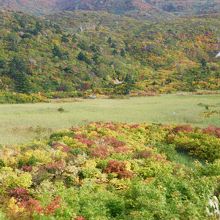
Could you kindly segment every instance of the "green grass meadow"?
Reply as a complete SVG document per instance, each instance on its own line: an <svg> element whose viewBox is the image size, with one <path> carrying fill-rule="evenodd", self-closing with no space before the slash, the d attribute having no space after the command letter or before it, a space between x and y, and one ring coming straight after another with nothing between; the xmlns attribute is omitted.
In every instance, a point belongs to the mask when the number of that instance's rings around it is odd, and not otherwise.
<svg viewBox="0 0 220 220"><path fill-rule="evenodd" d="M161 95L163 96L145 97L141 97L125 99L105 99L81 100L74 102L59 102L49 103L27 104L16 104L12 105L8 104L0 105L0 144L12 144L28 142L34 138L42 138L47 136L53 131L58 129L67 128L87 123L91 121L108 121L121 122L138 123L143 122L152 123L175 124L184 124L189 123L193 125L202 127L210 125L220 126L220 117L219 113L220 107L220 95L203 95L199 96L193 95ZM203 113L208 111L213 113L210 117L205 117ZM57 111L60 107L65 111Z"/></svg>

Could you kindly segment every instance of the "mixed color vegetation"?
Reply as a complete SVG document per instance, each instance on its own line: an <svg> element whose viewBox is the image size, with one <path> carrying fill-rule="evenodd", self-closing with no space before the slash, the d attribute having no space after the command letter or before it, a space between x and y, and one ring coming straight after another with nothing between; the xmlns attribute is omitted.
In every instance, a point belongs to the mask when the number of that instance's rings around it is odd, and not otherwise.
<svg viewBox="0 0 220 220"><path fill-rule="evenodd" d="M220 4L219 0L42 0L0 0L0 104L5 104L0 106L0 220L164 220L220 220L220 104L219 100L220 78L219 40L220 34Z"/></svg>
<svg viewBox="0 0 220 220"><path fill-rule="evenodd" d="M52 101L52 103L5 105L0 105L0 144L10 144L25 143L37 138L39 140L48 136L54 131L59 129L68 128L72 126L77 126L88 123L92 121L109 121L129 123L139 123L144 122L151 123L174 124L190 124L195 127L206 127L210 125L214 125L220 127L220 101L219 103L220 95L190 95L165 95L150 97L138 97L126 99L106 99L84 100L80 99L76 100L69 99L63 100Z"/></svg>
<svg viewBox="0 0 220 220"><path fill-rule="evenodd" d="M14 219L75 219L79 220L94 219L175 219L217 219L217 215L210 205L212 200L219 196L220 153L220 130L216 127L209 127L204 129L194 128L188 125L178 126L146 125L148 124L92 123L85 126L53 133L48 140L11 148L1 147L1 156L0 180L1 188L1 219L7 218Z"/></svg>
<svg viewBox="0 0 220 220"><path fill-rule="evenodd" d="M143 20L110 14L106 12L86 12L82 11L70 12L63 12L58 15L50 15L43 18L38 18L19 13L3 11L0 14L0 83L1 97L7 96L9 92L36 94L37 102L47 98L88 96L92 94L119 95L133 94L138 95L145 95L157 93L169 93L183 90L188 91L193 91L201 89L216 90L220 89L219 72L220 66L219 59L215 58L218 51L218 40L220 23L219 15L190 18L183 18L157 23L147 20ZM15 101L19 95L13 94ZM27 103L31 99L33 98L28 96Z"/></svg>

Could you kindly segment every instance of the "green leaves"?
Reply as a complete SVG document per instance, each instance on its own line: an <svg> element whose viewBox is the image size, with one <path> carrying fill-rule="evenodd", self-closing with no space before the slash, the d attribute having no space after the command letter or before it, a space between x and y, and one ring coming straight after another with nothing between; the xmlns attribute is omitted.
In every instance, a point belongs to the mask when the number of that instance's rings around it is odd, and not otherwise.
<svg viewBox="0 0 220 220"><path fill-rule="evenodd" d="M215 90L219 88L218 74L219 64L217 60L213 59L213 49L217 43L217 29L219 22L218 17L180 19L167 22L162 21L156 25L149 21L139 20L122 16L118 16L112 14L89 12L85 17L83 12L65 13L60 16L49 15L46 20L18 13L1 12L2 21L1 26L2 34L0 38L0 79L3 83L2 90L16 91L20 93L54 92L58 96L71 96L71 92L77 89L79 93L94 93L110 95L124 95L154 92L163 93L173 92L178 90L193 91L197 89L208 89ZM124 85L115 85L119 81ZM54 20L52 24L49 19Z"/></svg>
<svg viewBox="0 0 220 220"><path fill-rule="evenodd" d="M194 156L198 157L200 148L204 149L204 143L212 142L209 147L213 145L213 140L217 141L217 137L206 133L207 129L200 130L185 126L176 126L149 125L143 124L133 125L118 123L91 123L91 124L69 130L62 131L52 134L48 141L49 145L40 142L30 145L0 149L1 160L0 175L1 195L3 199L0 208L9 216L14 216L19 212L20 217L33 216L37 219L43 218L66 219L100 219L104 220L139 219L184 219L208 219L206 211L208 200L215 192L216 197L220 195L218 180L220 172L219 160L205 164L197 162L185 163L181 155L174 148L180 146L180 141L186 141L181 145L190 147L195 143ZM100 154L94 154L94 150L101 150L102 155L105 149L109 152L100 158ZM207 152L212 149L207 147L204 152L208 156L212 155ZM10 209L5 209L6 204Z"/></svg>

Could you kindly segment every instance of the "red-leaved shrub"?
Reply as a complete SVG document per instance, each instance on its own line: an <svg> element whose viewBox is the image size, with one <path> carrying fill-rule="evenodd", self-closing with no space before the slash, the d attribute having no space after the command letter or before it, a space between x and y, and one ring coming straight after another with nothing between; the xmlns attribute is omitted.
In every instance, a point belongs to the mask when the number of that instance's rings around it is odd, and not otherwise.
<svg viewBox="0 0 220 220"><path fill-rule="evenodd" d="M105 127L109 129L114 131L117 130L117 125L113 123L105 123Z"/></svg>
<svg viewBox="0 0 220 220"><path fill-rule="evenodd" d="M220 138L220 128L214 126L210 126L202 130L203 132L204 133L216 136L216 137Z"/></svg>
<svg viewBox="0 0 220 220"><path fill-rule="evenodd" d="M114 151L117 153L126 153L131 150L129 148L125 146L121 146L121 147L114 148Z"/></svg>
<svg viewBox="0 0 220 220"><path fill-rule="evenodd" d="M14 197L17 201L21 202L22 201L27 201L31 198L30 197L28 190L27 190L23 188L14 188L16 189L11 189L9 192L9 196L12 197Z"/></svg>
<svg viewBox="0 0 220 220"><path fill-rule="evenodd" d="M153 156L154 159L161 162L168 162L165 156L164 156L160 154L157 154Z"/></svg>
<svg viewBox="0 0 220 220"><path fill-rule="evenodd" d="M90 151L92 156L95 157L101 158L103 159L109 156L110 154L110 150L105 146L101 146L91 149L91 151Z"/></svg>
<svg viewBox="0 0 220 220"><path fill-rule="evenodd" d="M104 141L105 141L106 144L111 146L115 148L121 147L125 146L125 143L116 139L115 137L105 137Z"/></svg>
<svg viewBox="0 0 220 220"><path fill-rule="evenodd" d="M39 201L32 198L29 199L24 201L21 201L20 206L26 209L26 211L32 214L35 212L39 214L50 215L54 214L57 209L60 208L61 198L58 196L54 198L46 207L42 207Z"/></svg>
<svg viewBox="0 0 220 220"><path fill-rule="evenodd" d="M54 149L60 149L64 152L68 152L72 149L70 147L62 143L55 142L57 143L53 143L52 146Z"/></svg>
<svg viewBox="0 0 220 220"><path fill-rule="evenodd" d="M39 201L31 198L30 199L26 201L22 201L20 204L20 206L24 208L30 213L35 213L33 212L39 213L37 214L43 213L43 209Z"/></svg>
<svg viewBox="0 0 220 220"><path fill-rule="evenodd" d="M44 208L44 212L46 215L50 215L54 214L57 209L60 208L61 198L62 197L58 196L54 198L55 199L51 201L51 203Z"/></svg>
<svg viewBox="0 0 220 220"><path fill-rule="evenodd" d="M131 127L129 128L134 129L136 129L141 125L137 124L133 124L129 126Z"/></svg>
<svg viewBox="0 0 220 220"><path fill-rule="evenodd" d="M88 139L85 134L76 134L75 136L75 140L76 139L83 144L88 145L86 146L91 147L94 143L94 141Z"/></svg>
<svg viewBox="0 0 220 220"><path fill-rule="evenodd" d="M21 171L22 170L26 172L31 172L33 168L34 167L27 165L25 165L21 167Z"/></svg>
<svg viewBox="0 0 220 220"><path fill-rule="evenodd" d="M46 165L45 167L48 172L52 172L53 173L57 171L62 171L65 167L65 163L62 161L55 161L57 162L52 162Z"/></svg>
<svg viewBox="0 0 220 220"><path fill-rule="evenodd" d="M173 128L173 132L176 133L183 132L188 133L193 132L194 129L190 126L192 125L178 125L180 126L175 126L177 127Z"/></svg>
<svg viewBox="0 0 220 220"><path fill-rule="evenodd" d="M109 173L114 173L118 174L118 177L121 178L131 178L132 176L132 172L127 170L126 171L126 166L124 162L114 160L110 160L108 163L108 164L105 170L104 171L104 172Z"/></svg>
<svg viewBox="0 0 220 220"><path fill-rule="evenodd" d="M86 220L83 216L79 216L74 219L76 220Z"/></svg>

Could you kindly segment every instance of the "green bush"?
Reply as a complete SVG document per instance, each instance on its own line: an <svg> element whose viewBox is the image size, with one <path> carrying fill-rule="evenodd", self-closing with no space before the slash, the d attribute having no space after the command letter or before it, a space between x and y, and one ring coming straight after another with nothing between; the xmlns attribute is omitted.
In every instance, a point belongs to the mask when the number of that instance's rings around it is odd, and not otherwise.
<svg viewBox="0 0 220 220"><path fill-rule="evenodd" d="M7 103L11 104L22 103L33 103L42 102L46 102L47 100L46 98L40 95L36 94L31 94L31 95L19 93L0 92L0 104L4 104Z"/></svg>

